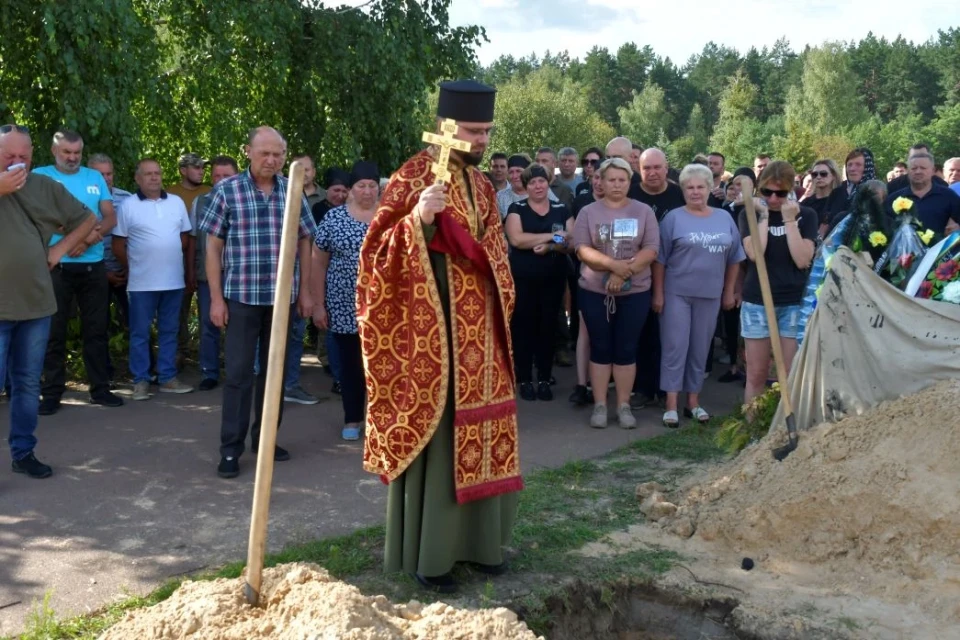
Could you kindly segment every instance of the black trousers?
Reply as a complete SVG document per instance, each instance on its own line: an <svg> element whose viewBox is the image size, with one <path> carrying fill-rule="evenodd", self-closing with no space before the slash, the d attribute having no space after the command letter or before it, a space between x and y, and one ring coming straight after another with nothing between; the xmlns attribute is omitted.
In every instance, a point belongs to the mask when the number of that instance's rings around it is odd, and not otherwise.
<svg viewBox="0 0 960 640"><path fill-rule="evenodd" d="M633 391L652 398L661 395L660 380L661 349L659 315L651 309L639 338L636 376Z"/></svg>
<svg viewBox="0 0 960 640"><path fill-rule="evenodd" d="M579 315L579 277L580 263L574 256L573 261L575 267L573 273L567 277L567 286L570 292L569 342L570 347L575 351L578 339L580 322Z"/></svg>
<svg viewBox="0 0 960 640"><path fill-rule="evenodd" d="M740 308L736 307L730 310L721 310L718 319L717 334L723 336L725 351L729 358L731 365L735 365L737 362L740 327L739 323L740 315ZM714 357L714 343L711 339L706 371L711 371Z"/></svg>
<svg viewBox="0 0 960 640"><path fill-rule="evenodd" d="M223 388L220 455L224 457L240 457L244 451L246 437L249 429L252 444L256 445L259 441L264 400L272 321L273 307L248 305L228 299L227 304L229 316L225 332L224 356L225 360L225 379ZM254 375L254 360L259 343L259 375ZM280 411L278 418L278 428L283 413L282 390L281 386ZM251 427L251 407L255 413ZM284 337L290 332L287 326Z"/></svg>
<svg viewBox="0 0 960 640"><path fill-rule="evenodd" d="M362 423L364 418L365 400L365 378L360 339L358 334L350 334L332 333L341 358L341 396L344 413L344 424Z"/></svg>
<svg viewBox="0 0 960 640"><path fill-rule="evenodd" d="M556 319L562 304L563 294L567 279L563 272L545 277L536 277L514 276L517 300L511 324L511 329L517 379L521 383L533 381L532 368L536 365L538 381L548 381L551 376L556 338Z"/></svg>
<svg viewBox="0 0 960 640"><path fill-rule="evenodd" d="M95 395L109 391L108 361L109 289L103 261L95 263L68 263L59 265L50 272L58 307L52 319L50 333L44 362L41 395L45 398L59 399L65 391L66 373L66 347L68 322L75 300L79 308L82 342L82 353L91 395Z"/></svg>

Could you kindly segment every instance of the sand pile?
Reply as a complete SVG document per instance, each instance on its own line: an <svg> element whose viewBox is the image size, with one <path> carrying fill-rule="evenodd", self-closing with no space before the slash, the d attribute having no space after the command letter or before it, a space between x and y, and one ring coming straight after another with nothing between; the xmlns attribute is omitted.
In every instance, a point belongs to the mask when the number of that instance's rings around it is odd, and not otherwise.
<svg viewBox="0 0 960 640"><path fill-rule="evenodd" d="M942 382L917 394L883 404L867 414L802 432L800 446L782 464L772 460L770 438L743 452L736 460L670 496L653 483L637 487L643 511L667 530L684 537L696 535L761 562L814 564L816 574L831 576L837 587L855 585L865 593L937 607L952 619L960 619L960 381Z"/></svg>
<svg viewBox="0 0 960 640"><path fill-rule="evenodd" d="M320 566L297 563L278 566L264 570L262 592L263 608L249 607L242 596L243 579L186 582L167 600L153 607L132 612L101 636L101 640L122 640L137 639L246 640L252 638L268 638L278 640L385 640L403 639L458 640L536 640L536 636L508 609L460 610L441 603L425 605L415 602L396 606L382 596L366 597L354 586L335 580Z"/></svg>

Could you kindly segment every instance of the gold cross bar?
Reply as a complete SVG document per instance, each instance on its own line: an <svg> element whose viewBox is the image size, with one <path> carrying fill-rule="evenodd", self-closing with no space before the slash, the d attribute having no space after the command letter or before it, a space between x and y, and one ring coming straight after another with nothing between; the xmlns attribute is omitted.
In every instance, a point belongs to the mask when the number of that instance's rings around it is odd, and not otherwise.
<svg viewBox="0 0 960 640"><path fill-rule="evenodd" d="M432 164L432 170L437 184L445 184L450 181L451 175L449 168L449 160L451 148L468 153L472 147L470 143L454 138L459 128L455 121L451 119L444 119L441 124L442 135L430 132L423 132L422 141L439 146L439 156L436 162Z"/></svg>

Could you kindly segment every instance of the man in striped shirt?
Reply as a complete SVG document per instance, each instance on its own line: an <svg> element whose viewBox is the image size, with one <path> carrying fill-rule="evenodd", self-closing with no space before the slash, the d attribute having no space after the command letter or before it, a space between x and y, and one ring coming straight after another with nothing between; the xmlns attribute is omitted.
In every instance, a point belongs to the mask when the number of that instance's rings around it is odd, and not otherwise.
<svg viewBox="0 0 960 640"><path fill-rule="evenodd" d="M211 192L210 201L200 217L199 229L207 234L206 273L210 291L210 318L216 326L226 329L224 350L226 374L223 391L219 475L225 479L239 475L239 458L244 451L246 436L250 430L253 452L258 450L277 272L279 263L282 222L288 181L282 174L287 152L286 140L271 127L260 127L251 131L245 151L251 164L246 171L221 181ZM313 305L309 295L310 253L316 226L306 199L301 194L298 253L290 305L296 304L301 317L311 317ZM275 461L289 460L289 453L278 445L274 453ZM260 375L254 376L254 356L259 343ZM251 405L256 413L252 428L249 420Z"/></svg>

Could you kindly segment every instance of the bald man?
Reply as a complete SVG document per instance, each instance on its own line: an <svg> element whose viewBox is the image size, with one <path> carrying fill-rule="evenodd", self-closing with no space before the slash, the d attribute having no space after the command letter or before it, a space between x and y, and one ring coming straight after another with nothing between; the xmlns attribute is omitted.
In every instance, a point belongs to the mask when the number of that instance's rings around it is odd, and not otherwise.
<svg viewBox="0 0 960 640"><path fill-rule="evenodd" d="M620 158L630 163L631 157L635 150L633 144L629 138L621 136L613 139L608 143L605 150L606 158ZM631 176L631 184L627 194L629 198L639 199L641 191L641 178L638 172L634 171Z"/></svg>
<svg viewBox="0 0 960 640"><path fill-rule="evenodd" d="M251 130L245 152L251 164L246 171L220 181L211 191L209 201L198 223L199 229L207 234L206 272L210 294L210 319L217 327L226 329L224 350L226 375L223 390L219 477L232 478L239 474L239 459L244 451L247 432L251 432L251 448L255 453L258 449L280 245L282 223L288 180L281 174L286 161L287 145L281 134L269 126ZM290 306L296 305L301 317L310 317L313 311L309 291L311 243L317 229L306 198L300 193L298 262L295 266ZM290 454L278 445L273 454L276 461L289 460ZM254 360L259 343L260 375L254 376ZM255 412L254 423L250 425L251 403Z"/></svg>
<svg viewBox="0 0 960 640"><path fill-rule="evenodd" d="M50 271L79 246L93 232L98 220L94 213L75 198L58 182L46 176L30 173L33 147L27 128L14 125L2 125L0 129L0 217L3 221L3 231L0 235L0 272L6 276L0 279L0 381L5 380L9 371L11 385L9 441L13 471L34 478L46 478L53 474L51 467L38 461L34 454L41 376L52 317L58 309ZM51 238L57 232L67 232L60 241L48 248Z"/></svg>

